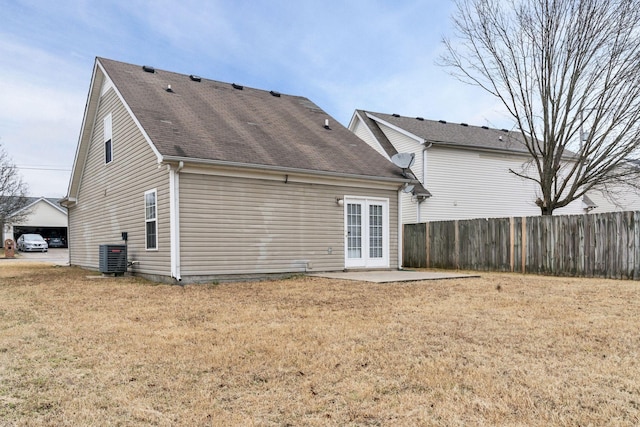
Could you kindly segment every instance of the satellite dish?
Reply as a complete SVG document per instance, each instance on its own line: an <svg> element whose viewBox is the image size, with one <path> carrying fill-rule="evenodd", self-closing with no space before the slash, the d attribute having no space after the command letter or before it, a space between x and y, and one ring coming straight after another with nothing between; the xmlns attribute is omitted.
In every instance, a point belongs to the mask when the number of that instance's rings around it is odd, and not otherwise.
<svg viewBox="0 0 640 427"><path fill-rule="evenodd" d="M403 169L410 168L413 164L415 160L415 153L399 153L394 155L391 159L394 164L399 167Z"/></svg>
<svg viewBox="0 0 640 427"><path fill-rule="evenodd" d="M411 193L414 189L415 186L413 185L407 185L401 190L405 193Z"/></svg>

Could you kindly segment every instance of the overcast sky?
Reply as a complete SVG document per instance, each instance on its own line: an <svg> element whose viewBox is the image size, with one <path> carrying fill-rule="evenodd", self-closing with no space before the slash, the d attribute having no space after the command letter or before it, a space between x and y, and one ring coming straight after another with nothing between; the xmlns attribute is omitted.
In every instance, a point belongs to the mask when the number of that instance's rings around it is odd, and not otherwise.
<svg viewBox="0 0 640 427"><path fill-rule="evenodd" d="M478 89L460 83L435 63L442 50L441 38L451 34L450 17L454 5L446 0L295 0L117 0L113 1L75 0L0 0L0 141L29 186L31 196L62 197L66 195L80 130L94 62L96 56L188 74L309 98L346 127L355 109L498 127L512 127L495 100Z"/></svg>

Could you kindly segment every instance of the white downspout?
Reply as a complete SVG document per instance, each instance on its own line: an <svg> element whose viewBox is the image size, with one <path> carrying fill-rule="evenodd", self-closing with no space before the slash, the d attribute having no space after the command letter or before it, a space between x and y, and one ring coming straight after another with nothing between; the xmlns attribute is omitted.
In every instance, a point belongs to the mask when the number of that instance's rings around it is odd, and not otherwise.
<svg viewBox="0 0 640 427"><path fill-rule="evenodd" d="M398 228L397 233L398 237L397 238L398 242L397 247L398 245L398 269L401 270L403 269L403 235L402 212L402 194L404 186L403 186L398 189L398 212L397 216Z"/></svg>
<svg viewBox="0 0 640 427"><path fill-rule="evenodd" d="M180 246L179 193L179 172L184 168L184 164L181 160L176 169L170 167L170 242L171 264L171 274L177 281L181 281Z"/></svg>
<svg viewBox="0 0 640 427"><path fill-rule="evenodd" d="M422 183L425 188L427 188L427 150L432 147L432 143L430 142L427 144L425 141L425 145L422 151L423 156L422 167ZM424 200L418 202L417 210L418 214L417 222L418 223L422 222L420 205Z"/></svg>

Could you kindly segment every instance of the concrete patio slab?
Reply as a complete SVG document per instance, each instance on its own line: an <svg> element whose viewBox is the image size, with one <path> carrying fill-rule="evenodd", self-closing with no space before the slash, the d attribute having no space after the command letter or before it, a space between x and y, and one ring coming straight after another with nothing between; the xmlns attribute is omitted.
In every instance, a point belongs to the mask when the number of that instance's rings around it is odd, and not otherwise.
<svg viewBox="0 0 640 427"><path fill-rule="evenodd" d="M364 281L378 283L405 282L414 281L451 279L481 277L478 275L460 274L452 272L435 272L404 270L395 270L391 271L357 271L319 273L307 274L312 277L320 277L344 280Z"/></svg>

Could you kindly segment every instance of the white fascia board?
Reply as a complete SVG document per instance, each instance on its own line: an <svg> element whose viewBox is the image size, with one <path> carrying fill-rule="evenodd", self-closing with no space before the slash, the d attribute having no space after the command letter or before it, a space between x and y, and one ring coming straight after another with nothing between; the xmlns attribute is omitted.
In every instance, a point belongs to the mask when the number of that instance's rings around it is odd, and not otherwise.
<svg viewBox="0 0 640 427"><path fill-rule="evenodd" d="M82 179L82 174L88 154L93 128L98 112L103 87L107 86L113 89L121 102L140 131L157 158L158 163L162 163L162 156L159 152L123 97L111 80L97 58L96 58L89 91L82 122L81 131L74 159L74 165L72 169L66 200L77 200L77 193L79 190L79 184Z"/></svg>
<svg viewBox="0 0 640 427"><path fill-rule="evenodd" d="M424 145L427 141L425 139L418 136L390 123L371 114L367 112L366 115L371 119L392 129L416 141L420 144Z"/></svg>
<svg viewBox="0 0 640 427"><path fill-rule="evenodd" d="M42 197L36 200L24 207L8 215L7 218L11 218L11 217L19 214L30 209L34 206L39 202L45 198Z"/></svg>
<svg viewBox="0 0 640 427"><path fill-rule="evenodd" d="M60 206L54 203L53 203L46 198L43 197L39 200L42 200L48 204L62 213L66 215L68 215L66 211Z"/></svg>
<svg viewBox="0 0 640 427"><path fill-rule="evenodd" d="M349 124L349 130L354 132L355 124L359 121L361 122L373 141L377 143L379 148L378 152L383 153L388 160L391 161L391 159L384 148L382 146L371 130L366 124L356 109Z"/></svg>
<svg viewBox="0 0 640 427"><path fill-rule="evenodd" d="M356 118L360 118L360 115L359 115L357 110L354 110L354 112L347 128L353 132L353 127L355 126Z"/></svg>
<svg viewBox="0 0 640 427"><path fill-rule="evenodd" d="M112 87L117 95L119 99L142 134L150 147L156 156L158 163L162 162L163 157L157 149L153 143L151 139L142 126L137 118L133 113L130 107L124 98L110 79L101 64L97 60L97 63L108 82Z"/></svg>
<svg viewBox="0 0 640 427"><path fill-rule="evenodd" d="M80 164L81 153L85 150L88 152L88 145L91 142L83 143L87 134L89 139L92 129L88 129L90 123L88 119L91 107L95 107L97 111L97 103L96 94L99 94L101 88L96 88L96 80L98 76L97 72L98 68L98 63L96 58L93 70L88 94L82 121L80 133L76 149L72 171L67 192L67 199L72 199L72 193L74 190L74 184L77 184L81 178L81 174L83 169ZM95 122L95 112L94 112L91 123ZM82 164L86 159L86 152L84 154ZM102 86L102 80L100 80L100 86ZM76 189L77 192L77 185L75 185Z"/></svg>
<svg viewBox="0 0 640 427"><path fill-rule="evenodd" d="M21 213L30 209L36 205L41 202L44 202L57 210L65 215L68 215L66 211L60 206L51 202L47 198L43 197L39 197L34 201L26 206L8 215L8 218L12 218L11 217Z"/></svg>

